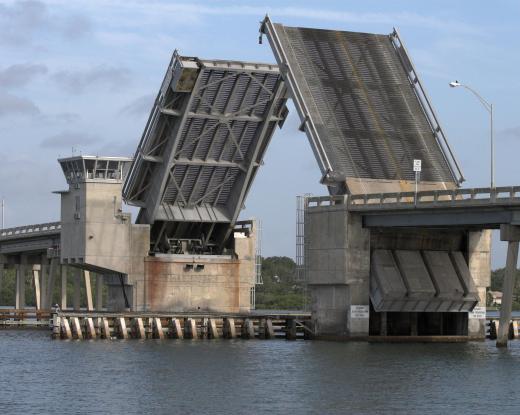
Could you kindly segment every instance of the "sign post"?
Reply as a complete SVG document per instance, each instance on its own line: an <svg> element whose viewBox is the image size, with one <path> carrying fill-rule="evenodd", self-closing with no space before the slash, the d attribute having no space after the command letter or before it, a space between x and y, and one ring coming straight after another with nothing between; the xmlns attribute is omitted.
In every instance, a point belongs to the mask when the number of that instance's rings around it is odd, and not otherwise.
<svg viewBox="0 0 520 415"><path fill-rule="evenodd" d="M415 173L415 190L414 203L415 207L417 205L417 201L418 183L420 179L420 173L422 169L422 160L418 159L414 159L413 162L413 169Z"/></svg>

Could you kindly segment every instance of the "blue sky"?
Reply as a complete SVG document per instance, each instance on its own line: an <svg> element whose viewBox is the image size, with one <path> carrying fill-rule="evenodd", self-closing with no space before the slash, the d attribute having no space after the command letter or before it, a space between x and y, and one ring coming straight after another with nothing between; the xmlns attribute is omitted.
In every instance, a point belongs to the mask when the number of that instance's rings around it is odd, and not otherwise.
<svg viewBox="0 0 520 415"><path fill-rule="evenodd" d="M462 89L450 89L447 82L457 79L474 87L496 107L496 185L520 184L520 118L516 97L520 95L519 13L520 3L512 1L481 2L469 1L285 1L170 1L94 0L0 1L0 196L6 199L6 225L13 226L59 219L59 198L50 192L66 186L55 158L70 155L73 146L85 154L114 155L133 155L171 54L176 47L184 55L215 58L275 62L267 42L257 43L259 22L267 12L274 21L288 25L383 33L390 33L394 26L399 29L426 87L467 179L465 186L486 186L489 182L489 135L487 114L475 98ZM247 201L243 217L255 216L263 220L263 250L265 255L294 255L295 195L304 193L325 194L326 189L318 183L320 174L305 135L299 132L295 111L291 106L291 114L283 129L277 131ZM500 266L505 262L503 244L496 243L493 265Z"/></svg>

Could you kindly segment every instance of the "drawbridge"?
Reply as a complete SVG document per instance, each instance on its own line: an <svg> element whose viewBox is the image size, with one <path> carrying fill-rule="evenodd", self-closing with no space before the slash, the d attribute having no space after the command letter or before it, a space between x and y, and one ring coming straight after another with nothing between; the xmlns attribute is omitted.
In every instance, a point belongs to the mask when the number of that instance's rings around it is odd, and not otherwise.
<svg viewBox="0 0 520 415"><path fill-rule="evenodd" d="M285 85L276 65L227 61L205 60L184 56L174 53L135 155L134 161L122 192L128 204L141 207L137 223L151 224L152 252L197 253L219 253L224 251L252 183L276 126L282 124L287 113Z"/></svg>
<svg viewBox="0 0 520 415"><path fill-rule="evenodd" d="M274 23L266 16L259 29L266 36L278 64L204 59L173 54L122 188L122 196L127 203L140 208L135 227L144 235L149 224L149 239L140 239L149 255L145 261L154 279L162 257L184 255L207 261L218 260L234 261L236 238L247 237L247 225L237 220L277 125L281 128L287 115L286 100L292 99L321 173L320 179L331 195L305 211L305 259L313 300L313 319L317 325L317 333L339 333L350 336L365 335L369 332L406 332L406 323L413 334L422 326L428 333L449 329L453 333L482 333L483 318L473 310L485 303L485 288L489 283L489 234L483 230L501 228L503 239L510 242L507 282L512 278L511 268L516 262L520 234L517 230L520 208L516 188L487 189L488 197L481 198L482 189L459 189L465 178L445 135L437 115L399 33L377 34L295 27ZM29 234L22 230L9 230L0 234L0 251L5 257L32 243L37 251L60 247L55 235L60 224ZM410 303L411 282L421 267L421 279L428 282L428 305ZM110 205L113 211L107 218L123 228L128 219L117 210L118 194ZM90 220L78 201L70 223ZM80 178L87 187L110 177L89 178L87 170ZM413 192L417 178L413 161L422 160L418 192ZM101 249L93 240L95 232L88 228L86 245ZM182 273L204 270L204 264L184 266ZM71 253L72 264L82 264L85 258Z"/></svg>

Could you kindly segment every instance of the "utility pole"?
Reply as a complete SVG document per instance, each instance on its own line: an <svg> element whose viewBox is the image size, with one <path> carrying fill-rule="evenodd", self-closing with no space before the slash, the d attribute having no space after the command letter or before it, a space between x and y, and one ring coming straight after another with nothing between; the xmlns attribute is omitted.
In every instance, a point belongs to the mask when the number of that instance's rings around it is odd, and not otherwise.
<svg viewBox="0 0 520 415"><path fill-rule="evenodd" d="M0 229L4 229L5 219L5 201L2 197L1 204L1 227Z"/></svg>

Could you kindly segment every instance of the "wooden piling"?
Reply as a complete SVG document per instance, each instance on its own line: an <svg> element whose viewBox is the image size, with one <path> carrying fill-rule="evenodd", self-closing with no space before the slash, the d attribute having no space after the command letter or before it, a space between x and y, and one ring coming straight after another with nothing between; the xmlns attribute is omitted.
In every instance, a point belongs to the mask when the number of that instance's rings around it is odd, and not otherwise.
<svg viewBox="0 0 520 415"><path fill-rule="evenodd" d="M183 339L183 333L181 327L180 321L176 318L172 318L170 321L170 337L172 338L179 339Z"/></svg>
<svg viewBox="0 0 520 415"><path fill-rule="evenodd" d="M145 339L146 335L142 318L138 317L133 320L134 336L135 337L141 339Z"/></svg>
<svg viewBox="0 0 520 415"><path fill-rule="evenodd" d="M72 334L68 319L66 317L62 317L61 319L62 329L62 337L66 338L67 339L72 339Z"/></svg>
<svg viewBox="0 0 520 415"><path fill-rule="evenodd" d="M197 327L196 320L192 318L187 318L186 320L185 318L184 334L184 338L191 339L197 339L198 337Z"/></svg>
<svg viewBox="0 0 520 415"><path fill-rule="evenodd" d="M236 332L234 318L224 318L223 327L223 337L228 339L232 339L236 337Z"/></svg>
<svg viewBox="0 0 520 415"><path fill-rule="evenodd" d="M102 329L101 327L102 334L102 338L110 340L111 338L111 333L109 323L107 318L103 317L102 320Z"/></svg>
<svg viewBox="0 0 520 415"><path fill-rule="evenodd" d="M80 323L78 317L71 317L72 327L73 325L73 331L75 335L78 340L82 340L83 339L83 335Z"/></svg>
<svg viewBox="0 0 520 415"><path fill-rule="evenodd" d="M255 336L253 321L251 319L247 318L243 320L241 337L245 339L253 339Z"/></svg>
<svg viewBox="0 0 520 415"><path fill-rule="evenodd" d="M164 338L164 334L162 326L161 320L159 317L155 317L153 320L153 328L154 338L162 339Z"/></svg>
<svg viewBox="0 0 520 415"><path fill-rule="evenodd" d="M209 319L209 334L210 338L219 338L220 336L218 331L217 324L215 319Z"/></svg>
<svg viewBox="0 0 520 415"><path fill-rule="evenodd" d="M296 322L294 318L292 318L286 320L286 339L289 340L296 340L297 331L296 328Z"/></svg>
<svg viewBox="0 0 520 415"><path fill-rule="evenodd" d="M85 320L86 328L87 338L94 339L96 339L96 331L94 325L93 319L91 317L87 317Z"/></svg>
<svg viewBox="0 0 520 415"><path fill-rule="evenodd" d="M126 325L126 322L124 317L120 317L117 319L118 325L118 330L120 338L124 339L128 339L128 333Z"/></svg>

